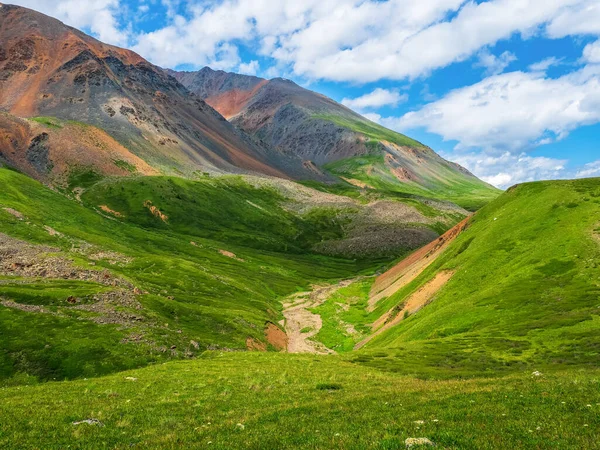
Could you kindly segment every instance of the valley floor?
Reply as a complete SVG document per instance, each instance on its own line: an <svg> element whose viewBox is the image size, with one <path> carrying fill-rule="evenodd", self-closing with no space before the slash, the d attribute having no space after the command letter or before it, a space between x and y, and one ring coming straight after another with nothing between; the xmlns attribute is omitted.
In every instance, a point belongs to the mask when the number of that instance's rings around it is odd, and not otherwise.
<svg viewBox="0 0 600 450"><path fill-rule="evenodd" d="M298 448L406 448L413 438L425 438L440 448L465 449L503 449L534 448L597 449L600 427L600 393L598 383L600 372L591 370L550 373L520 373L502 377L444 380L425 380L384 372L333 356L250 353L207 352L198 360L162 364L100 378L5 388L0 389L0 447L7 449L40 448L242 448L271 449Z"/></svg>

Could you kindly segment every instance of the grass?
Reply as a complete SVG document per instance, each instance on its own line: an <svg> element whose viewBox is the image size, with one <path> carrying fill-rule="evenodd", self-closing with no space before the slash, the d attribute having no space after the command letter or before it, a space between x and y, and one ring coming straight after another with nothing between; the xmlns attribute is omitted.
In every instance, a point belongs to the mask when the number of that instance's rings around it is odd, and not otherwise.
<svg viewBox="0 0 600 450"><path fill-rule="evenodd" d="M314 118L329 121L343 127L364 135L375 143L383 140L395 143L401 146L408 146L416 148L425 148L425 146L419 142L406 136L388 129L371 121L364 119L363 120L331 114L317 114L312 116Z"/></svg>
<svg viewBox="0 0 600 450"><path fill-rule="evenodd" d="M2 233L31 243L50 246L48 256L68 259L74 270L105 271L139 288L142 311L119 305L117 311L143 316L141 323L105 324L95 322L98 313L74 308L66 299L76 297L83 306L114 287L82 279L1 276L0 298L17 302L23 308L44 308L44 314L0 306L0 448L274 448L406 448L405 439L427 437L440 448L480 449L503 448L595 448L600 427L599 395L600 290L599 265L600 180L530 183L513 188L475 214L468 228L412 284L380 301L373 313L365 311L375 270L390 261L338 259L316 255L310 249L315 240L339 237L346 223L326 207L301 216L282 207L283 199L275 190L254 188L237 177L205 177L195 182L171 177L97 179L88 173L75 174L71 186L85 187L80 204L14 171L0 168L0 222ZM324 323L316 338L340 354L329 356L245 352L247 337L264 342L264 325L282 320L280 298L315 285L357 277L314 310ZM355 352L351 350L377 317L400 303L442 269L456 272L431 303ZM412 194L396 193L400 201L420 203ZM114 218L98 209L102 204L122 215ZM13 208L25 216L22 221L3 208ZM164 221L148 207L149 202L167 217ZM419 211L434 216L426 204Z"/></svg>
<svg viewBox="0 0 600 450"><path fill-rule="evenodd" d="M36 117L29 119L31 120L44 125L50 128L58 129L63 128L62 120L61 122L58 118L51 117Z"/></svg>
<svg viewBox="0 0 600 450"><path fill-rule="evenodd" d="M248 448L275 449L300 448L359 448L404 449L406 438L427 437L439 448L474 449L517 448L595 448L600 424L597 370L551 373L534 376L529 372L491 379L428 381L384 372L331 357L276 354L208 352L196 361L172 362L102 378L0 389L0 446L7 449L39 448L41 442L57 448ZM84 420L96 420L91 424L72 424Z"/></svg>
<svg viewBox="0 0 600 450"><path fill-rule="evenodd" d="M354 157L337 161L328 164L323 167L334 175L340 177L358 180L366 184L381 195L398 195L410 198L431 198L450 201L470 211L476 211L488 203L499 195L499 190L492 187L475 178L464 175L456 170L434 161L435 170L430 174L424 171L418 182L403 182L391 173L385 162L384 153L377 153ZM415 170L418 174L422 169L416 166Z"/></svg>
<svg viewBox="0 0 600 450"><path fill-rule="evenodd" d="M126 161L122 160L115 160L114 163L116 166L133 174L137 172L137 170L136 166Z"/></svg>
<svg viewBox="0 0 600 450"><path fill-rule="evenodd" d="M247 336L264 342L263 329L265 322L278 322L281 318L280 298L308 287L311 283L335 280L374 269L380 261L351 261L312 254L308 249L315 235L335 233L336 225L317 217L312 222L292 215L279 207L280 197L271 191L254 189L235 178L200 183L168 178L137 178L120 182L105 180L89 188L95 177L81 173L73 184L89 186L81 205L14 171L0 168L0 221L2 232L31 243L48 245L59 250L55 255L72 260L73 266L90 271L106 271L131 283L145 293L137 297L144 310L124 313L141 314L145 321L129 326L92 323L93 314L72 308L65 300L72 295L88 303L92 295L106 290L106 286L84 281L5 277L0 284L0 296L25 305L41 305L51 313L43 314L0 307L0 384L12 384L23 378L44 381L96 376L165 360L194 357L208 348L245 349ZM124 218L117 220L98 213L94 208L105 204L124 214ZM169 217L167 224L154 216L143 204L150 199ZM111 252L132 261L112 264L109 257L104 259L91 258L97 252ZM3 209L12 208L26 216L21 221ZM237 259L224 256L219 250L235 253ZM62 234L51 236L46 225Z"/></svg>
<svg viewBox="0 0 600 450"><path fill-rule="evenodd" d="M441 257L413 282L386 300L386 307L400 302L442 270L452 270L456 274L437 295L432 303L374 340L356 357L358 361L388 370L432 376L442 373L461 375L486 375L538 368L544 370L555 367L595 367L600 350L600 287L598 271L600 247L594 232L600 216L600 179L530 183L514 188L478 212L471 221L469 228L456 239Z"/></svg>

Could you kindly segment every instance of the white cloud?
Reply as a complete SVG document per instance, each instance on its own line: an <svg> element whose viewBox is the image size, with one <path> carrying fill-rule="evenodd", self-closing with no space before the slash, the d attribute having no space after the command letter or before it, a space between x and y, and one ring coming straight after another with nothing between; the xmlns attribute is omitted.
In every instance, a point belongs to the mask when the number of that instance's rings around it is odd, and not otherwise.
<svg viewBox="0 0 600 450"><path fill-rule="evenodd" d="M302 0L159 0L167 10L164 27L150 32L132 35L124 20L131 6L125 0L12 0L18 3L55 16L73 26L90 30L102 40L119 45L132 44L135 50L156 64L172 68L184 64L199 67L206 65L232 70L242 63L239 53L240 43L255 50L262 56L272 57L278 73L289 73L309 79L327 79L337 81L370 82L382 79L413 79L458 61L463 61L480 52L480 63L492 74L501 73L514 58L509 52L496 57L480 50L519 33L525 37L542 34L554 37L576 34L600 34L600 7L597 0L490 0L483 2L467 0ZM147 6L150 2L142 1L137 6Z"/></svg>
<svg viewBox="0 0 600 450"><path fill-rule="evenodd" d="M249 75L256 75L258 72L260 68L259 62L257 60L253 60L248 63L243 63L239 65L237 72L242 74Z"/></svg>
<svg viewBox="0 0 600 450"><path fill-rule="evenodd" d="M549 57L530 65L528 69L533 72L546 72L550 67L555 66L561 64L563 58Z"/></svg>
<svg viewBox="0 0 600 450"><path fill-rule="evenodd" d="M408 100L408 94L401 94L396 90L389 90L381 88L377 88L371 92L354 99L350 98L345 98L340 102L346 106L353 109L360 110L372 108L379 108L385 106L396 106L400 103Z"/></svg>
<svg viewBox="0 0 600 450"><path fill-rule="evenodd" d="M583 61L590 63L600 63L600 40L596 41L596 42L589 44L584 48L583 55Z"/></svg>
<svg viewBox="0 0 600 450"><path fill-rule="evenodd" d="M581 168L577 171L576 176L578 178L596 177L600 176L600 160L598 160L587 164Z"/></svg>
<svg viewBox="0 0 600 450"><path fill-rule="evenodd" d="M566 176L565 167L567 160L561 160L543 157L531 157L524 153L516 154L505 152L495 156L483 153L452 154L451 159L460 164L485 181L500 188L506 188L518 183L546 179L554 179Z"/></svg>
<svg viewBox="0 0 600 450"><path fill-rule="evenodd" d="M111 44L125 46L128 42L128 31L119 24L118 16L121 8L120 0L90 0L86 1L76 0L10 0L11 4L27 7L54 17L73 27L90 30L92 34L102 41Z"/></svg>
<svg viewBox="0 0 600 450"><path fill-rule="evenodd" d="M280 40L282 45L275 53L276 57L292 64L297 74L315 78L325 78L338 81L350 81L367 82L385 78L395 79L414 78L457 61L465 60L484 46L491 45L516 33L520 33L528 36L537 33L542 25L550 21L564 9L584 0L491 0L482 3L455 1L418 2L414 1L365 2L338 15L313 21L308 27ZM461 8L452 20L445 20L447 11L456 11Z"/></svg>
<svg viewBox="0 0 600 450"><path fill-rule="evenodd" d="M452 91L443 98L427 105L417 111L408 113L399 119L391 118L380 119L383 124L402 130L421 127L442 136L446 140L458 140L457 149L478 148L497 153L504 151L518 152L564 138L574 129L580 126L600 122L600 66L588 66L578 71L555 79L545 77L543 73L512 72L487 78L473 85Z"/></svg>
<svg viewBox="0 0 600 450"><path fill-rule="evenodd" d="M584 27L577 19L591 7L595 12L594 0L491 0L480 3L464 0L389 0L384 2L376 0L305 0L301 2L293 0L216 0L207 2L189 1L186 18L176 14L176 8L170 7L169 22L164 28L137 36L135 50L160 65L172 67L182 64L202 65L214 63L233 70L241 61L230 57L237 52L225 52L226 58L221 58L223 44L238 46L241 42L256 49L262 56L272 57L279 72L288 72L311 79L327 79L337 81L370 82L382 79L413 79L455 62L467 59L482 49L517 33L527 37L546 32L553 35L589 32L594 29L594 20ZM483 51L480 55L481 63L493 74L501 73L514 58L509 52L496 57ZM170 5L179 1L162 0Z"/></svg>
<svg viewBox="0 0 600 450"><path fill-rule="evenodd" d="M508 51L503 52L501 55L497 56L491 53L486 49L485 49L478 53L478 60L474 67L482 67L486 69L486 75L496 75L501 73L513 62L517 60L516 56L512 53Z"/></svg>
<svg viewBox="0 0 600 450"><path fill-rule="evenodd" d="M559 38L571 35L600 34L600 3L596 0L579 0L577 1L565 2L569 7L562 8L552 19L547 27L547 34L553 38Z"/></svg>

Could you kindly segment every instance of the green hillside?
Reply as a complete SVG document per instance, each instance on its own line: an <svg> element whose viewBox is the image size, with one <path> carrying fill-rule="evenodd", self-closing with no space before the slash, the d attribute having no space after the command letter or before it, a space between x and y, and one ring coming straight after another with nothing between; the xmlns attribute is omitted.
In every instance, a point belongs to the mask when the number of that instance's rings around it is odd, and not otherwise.
<svg viewBox="0 0 600 450"><path fill-rule="evenodd" d="M497 197L500 191L476 178L465 175L444 165L440 165L436 167L435 175L425 179L421 183L401 182L390 170L385 161L385 153L375 151L371 154L349 158L327 164L324 168L333 175L347 179L358 180L375 191L406 194L439 199L451 201L471 211L477 210ZM379 141L373 141L374 146L376 149Z"/></svg>
<svg viewBox="0 0 600 450"><path fill-rule="evenodd" d="M121 209L128 215L120 218L80 204L16 172L0 168L0 244L3 256L0 267L0 384L19 383L23 381L89 377L174 358L192 358L208 348L245 349L248 336L263 343L265 323L280 321L280 297L319 281L343 278L380 265L378 261L358 262L321 256L308 251L307 247L316 235L339 232L335 221L295 217L278 206L279 197L270 191L252 188L235 179L195 186L196 190L176 191L175 196L194 195L187 210L178 204L165 205L164 209L170 216L167 224L142 205L151 198L160 208L164 192L172 193L180 181L168 178L142 179L97 188L84 195L83 202L96 201ZM109 195L113 187L129 199L129 204L123 205ZM131 183L138 186L130 192Z"/></svg>
<svg viewBox="0 0 600 450"><path fill-rule="evenodd" d="M432 376L450 374L494 374L518 370L546 370L571 367L596 367L600 352L600 269L600 179L530 183L514 187L478 212L472 219L469 226L432 265L411 283L385 300L386 305L400 304L441 271L451 271L455 275L435 295L431 303L372 341L355 358L359 362L390 370ZM358 326L364 326L364 312L350 310L342 317ZM321 331L331 333L336 329L333 324Z"/></svg>
<svg viewBox="0 0 600 450"><path fill-rule="evenodd" d="M466 229L412 282L368 309L373 282L392 261L367 256L353 260L318 255L313 246L323 239L344 239L348 224L369 201L362 193L351 214L319 206L306 211L273 187L255 187L238 177L206 178L193 181L167 177L102 178L75 172L69 192L55 192L13 170L0 169L0 253L0 447L5 448L38 448L41 440L61 448L177 448L405 448L421 437L441 448L593 448L600 426L597 361L600 332L600 280L598 271L600 220L600 179L535 183L514 187L475 214ZM296 355L280 353L264 331L282 321L283 300L296 293L338 283L312 311L323 319L316 338L339 355ZM351 349L370 332L371 324L442 272L454 274L429 303L356 351ZM454 212L442 213L415 197L397 196L398 208L410 205L426 217L447 221L449 227L462 218Z"/></svg>

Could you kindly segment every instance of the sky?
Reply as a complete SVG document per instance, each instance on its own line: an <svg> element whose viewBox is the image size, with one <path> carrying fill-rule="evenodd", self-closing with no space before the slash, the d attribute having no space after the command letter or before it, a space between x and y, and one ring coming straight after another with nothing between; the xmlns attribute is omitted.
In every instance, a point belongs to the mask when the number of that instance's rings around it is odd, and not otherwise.
<svg viewBox="0 0 600 450"><path fill-rule="evenodd" d="M205 66L268 78L283 77L335 99L376 122L421 141L445 157L464 166L483 179L503 189L523 181L600 176L600 0L586 0L252 0L8 0L55 17L108 43L130 48L158 66L192 71Z"/></svg>

